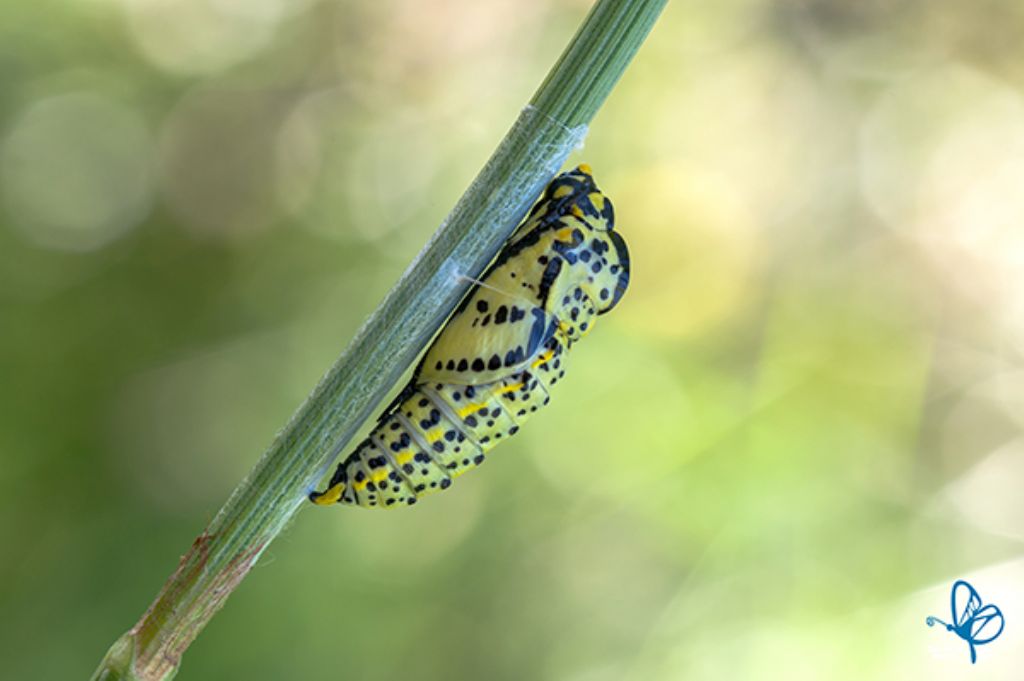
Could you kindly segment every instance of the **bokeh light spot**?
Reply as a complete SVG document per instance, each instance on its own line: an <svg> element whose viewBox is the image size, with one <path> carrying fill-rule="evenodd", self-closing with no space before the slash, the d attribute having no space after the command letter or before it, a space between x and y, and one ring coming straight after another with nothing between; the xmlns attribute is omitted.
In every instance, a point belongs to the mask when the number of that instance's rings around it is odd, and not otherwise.
<svg viewBox="0 0 1024 681"><path fill-rule="evenodd" d="M1017 439L995 450L949 486L946 492L964 519L968 520L984 532L998 534L1024 540L1024 495L1019 494L1019 482L1024 476L1024 439Z"/></svg>
<svg viewBox="0 0 1024 681"><path fill-rule="evenodd" d="M991 161L993 149L997 149L1002 158L1006 148L999 140L1007 122L1021 124L1021 106L1018 93L987 75L958 64L947 64L922 71L897 83L885 91L864 119L860 135L861 183L864 195L872 209L894 229L911 230L916 224L914 218L921 201L935 198L925 185L930 167L943 145L966 133L972 137L970 148L959 146L969 153L958 160ZM953 178L945 171L945 177L928 180L938 190L937 182L956 196L965 181L978 176L977 164L966 163L959 166L958 176ZM1020 144L1012 138L1020 134L1003 141L1011 146ZM996 122L998 126L986 128L984 124Z"/></svg>
<svg viewBox="0 0 1024 681"><path fill-rule="evenodd" d="M278 134L275 150L277 194L288 211L301 217L303 226L321 236L338 239L357 237L371 242L392 237L404 227L423 227L414 222L427 202L441 161L435 138L437 131L434 123L419 116L412 117L403 112L368 121L361 116L361 110L339 93L327 91L311 95L300 102L288 115ZM347 220L338 220L339 215L347 216Z"/></svg>
<svg viewBox="0 0 1024 681"><path fill-rule="evenodd" d="M200 236L222 238L244 236L267 228L280 214L275 195L273 166L274 140L280 121L280 115L272 104L263 98L244 93L218 90L192 92L183 99L165 122L160 139L161 190L166 201L181 218L185 228Z"/></svg>
<svg viewBox="0 0 1024 681"><path fill-rule="evenodd" d="M12 224L37 245L55 249L83 251L101 247L138 224L148 211L152 193L152 140L145 123L138 114L129 108L97 94L82 92L60 95L38 101L21 114L0 146L0 184L4 205Z"/></svg>
<svg viewBox="0 0 1024 681"><path fill-rule="evenodd" d="M309 4L308 0L122 0L129 27L139 49L151 62L168 72L185 75L199 75L219 72L256 54L270 42L280 21L288 14L296 12Z"/></svg>
<svg viewBox="0 0 1024 681"><path fill-rule="evenodd" d="M661 337L682 337L706 332L738 312L750 300L749 289L756 265L754 225L743 203L726 179L683 164L659 166L635 172L622 182L613 182L615 204L620 207L617 227L629 244L633 265L629 291L615 318L634 331Z"/></svg>

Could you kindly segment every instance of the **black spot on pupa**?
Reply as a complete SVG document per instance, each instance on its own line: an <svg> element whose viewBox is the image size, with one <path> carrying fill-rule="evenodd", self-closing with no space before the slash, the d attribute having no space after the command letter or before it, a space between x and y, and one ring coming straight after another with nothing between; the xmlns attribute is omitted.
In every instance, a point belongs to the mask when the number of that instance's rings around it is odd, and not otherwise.
<svg viewBox="0 0 1024 681"><path fill-rule="evenodd" d="M484 371L485 365L482 358L475 358L472 363L472 367L473 371L480 372ZM468 396L468 390L467 393Z"/></svg>
<svg viewBox="0 0 1024 681"><path fill-rule="evenodd" d="M477 311L481 313L485 313L488 309L488 305L487 301L483 300L478 300L476 306Z"/></svg>

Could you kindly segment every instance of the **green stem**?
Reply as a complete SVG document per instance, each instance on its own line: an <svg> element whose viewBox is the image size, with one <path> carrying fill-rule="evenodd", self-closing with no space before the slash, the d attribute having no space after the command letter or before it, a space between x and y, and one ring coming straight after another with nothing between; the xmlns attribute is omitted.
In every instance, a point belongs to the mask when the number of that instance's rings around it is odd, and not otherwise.
<svg viewBox="0 0 1024 681"><path fill-rule="evenodd" d="M401 377L465 293L471 278L481 273L547 183L582 139L588 124L640 46L667 0L599 0L551 72L452 212L278 436L245 480L238 486L209 526L194 542L141 620L112 646L93 678L155 681L173 678L183 653L249 571L265 549L305 502L306 496L361 425Z"/></svg>

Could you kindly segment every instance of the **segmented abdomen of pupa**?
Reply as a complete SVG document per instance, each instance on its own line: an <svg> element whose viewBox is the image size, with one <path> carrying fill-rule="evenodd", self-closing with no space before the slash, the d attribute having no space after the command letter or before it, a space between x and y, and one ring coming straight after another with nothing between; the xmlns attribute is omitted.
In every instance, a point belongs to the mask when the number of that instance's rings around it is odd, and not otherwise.
<svg viewBox="0 0 1024 681"><path fill-rule="evenodd" d="M529 417L549 403L551 387L565 375L563 344L553 338L530 368L494 382L478 385L422 383L378 423L372 432L339 466L325 493L314 500L320 503L339 503L374 508L414 504L420 497L448 488L456 478L483 463L491 449L516 434Z"/></svg>

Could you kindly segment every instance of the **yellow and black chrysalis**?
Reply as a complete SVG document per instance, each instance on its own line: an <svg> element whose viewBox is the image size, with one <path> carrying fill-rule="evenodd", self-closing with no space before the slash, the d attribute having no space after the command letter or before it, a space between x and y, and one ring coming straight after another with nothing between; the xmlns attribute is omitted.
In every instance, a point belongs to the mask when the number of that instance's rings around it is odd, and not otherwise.
<svg viewBox="0 0 1024 681"><path fill-rule="evenodd" d="M384 412L370 435L338 466L325 491L312 493L310 499L321 506L337 502L378 509L413 504L422 496L448 488L456 477L481 464L491 449L515 433L532 414L549 402L549 392L563 376L566 351L593 328L597 316L611 310L624 294L630 277L627 245L614 228L613 204L596 188L589 166L583 164L555 178L493 263L439 332L405 389Z"/></svg>

